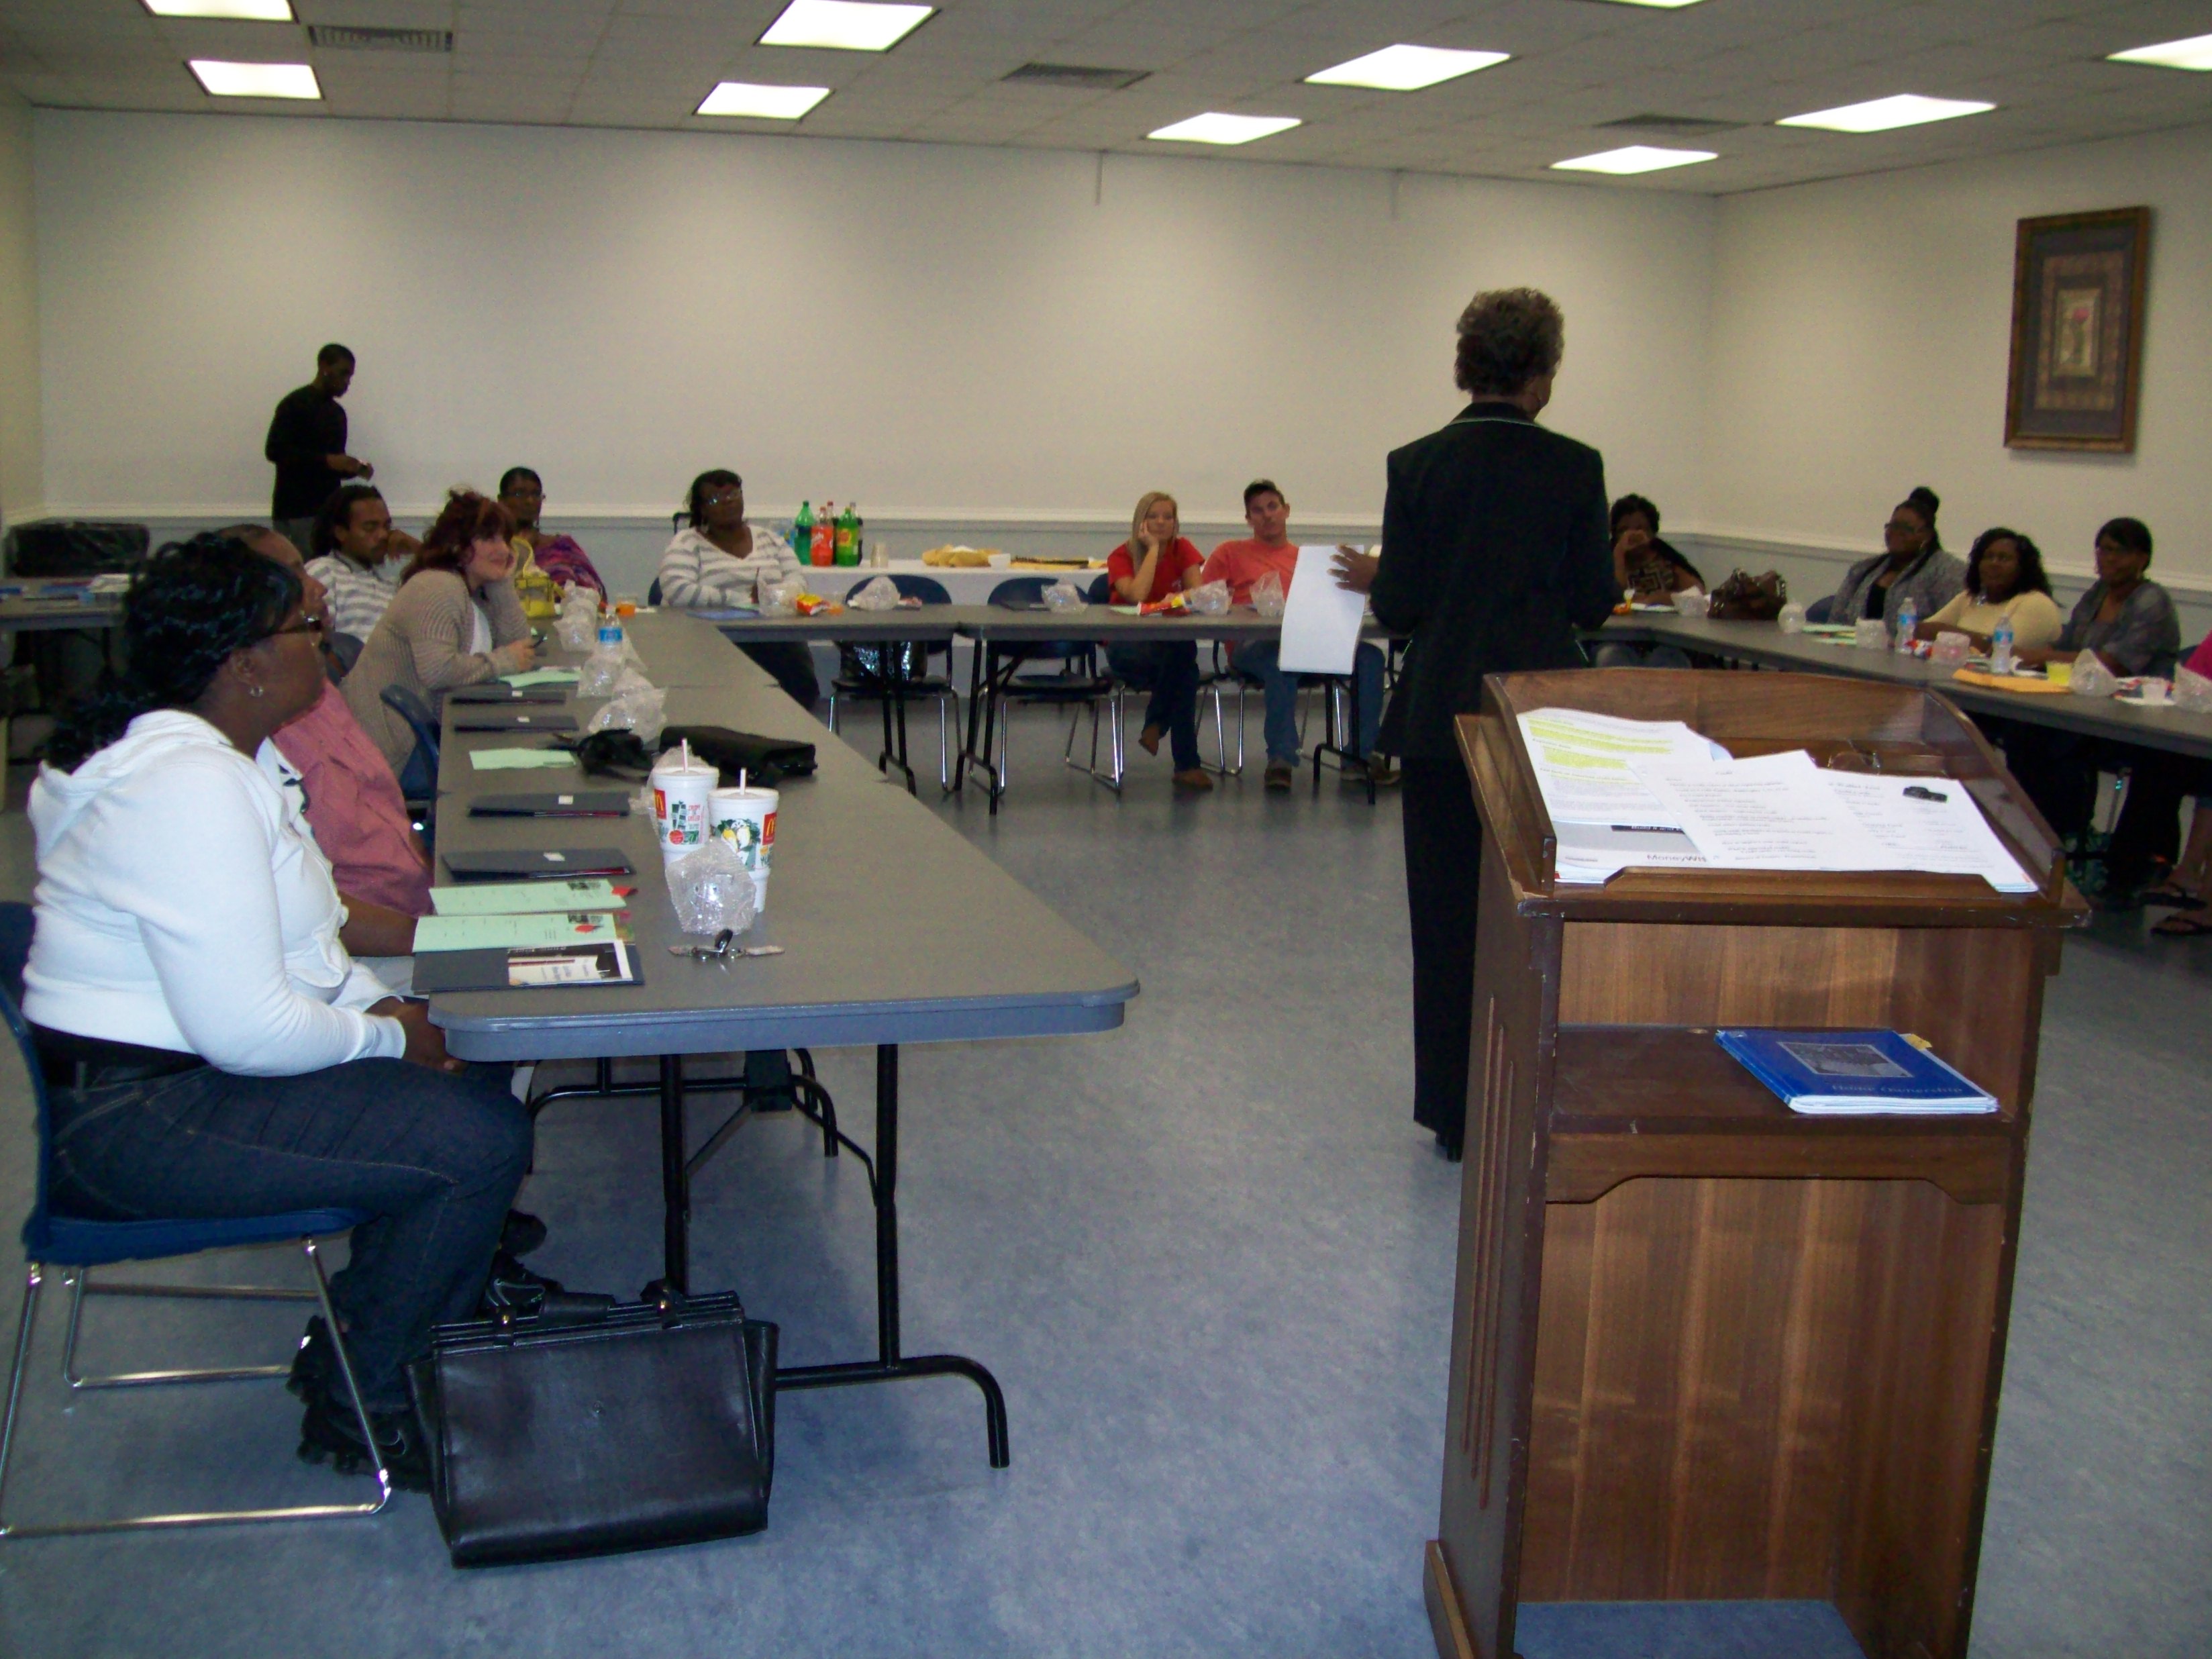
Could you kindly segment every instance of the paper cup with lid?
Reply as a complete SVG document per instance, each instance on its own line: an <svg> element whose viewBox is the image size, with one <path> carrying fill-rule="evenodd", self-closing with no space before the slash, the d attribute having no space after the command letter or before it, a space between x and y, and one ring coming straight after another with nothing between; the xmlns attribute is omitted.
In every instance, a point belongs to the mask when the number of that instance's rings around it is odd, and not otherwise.
<svg viewBox="0 0 2212 1659"><path fill-rule="evenodd" d="M757 907L764 909L776 833L779 791L768 787L718 787L712 795L711 834L727 842L745 862L753 877Z"/></svg>
<svg viewBox="0 0 2212 1659"><path fill-rule="evenodd" d="M704 843L710 829L713 795L720 778L717 769L690 756L687 743L678 750L664 751L650 775L657 840L664 858L676 858L696 850Z"/></svg>

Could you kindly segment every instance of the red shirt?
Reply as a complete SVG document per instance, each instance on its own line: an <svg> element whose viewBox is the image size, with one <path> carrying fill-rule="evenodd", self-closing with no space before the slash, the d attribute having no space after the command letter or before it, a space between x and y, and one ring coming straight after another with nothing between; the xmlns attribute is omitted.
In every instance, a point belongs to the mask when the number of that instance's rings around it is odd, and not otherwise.
<svg viewBox="0 0 2212 1659"><path fill-rule="evenodd" d="M2212 678L2212 636L2208 636L2207 640L2200 644L2185 665L2193 672Z"/></svg>
<svg viewBox="0 0 2212 1659"><path fill-rule="evenodd" d="M1157 562L1152 588L1145 601L1156 604L1182 586L1182 576L1185 571L1202 565L1202 556L1194 544L1186 538L1179 538L1169 547L1162 550ZM1113 603L1127 603L1117 584L1134 578L1139 561L1133 556L1131 547L1126 541L1109 555L1107 568Z"/></svg>
<svg viewBox="0 0 2212 1659"><path fill-rule="evenodd" d="M389 763L360 726L338 689L327 684L317 705L279 730L274 738L277 749L301 775L307 794L307 817L318 846L331 865L338 892L419 917L430 910L431 871L428 858L413 830L399 787Z"/></svg>
<svg viewBox="0 0 2212 1659"><path fill-rule="evenodd" d="M1206 560L1202 574L1202 582L1223 580L1230 584L1231 605L1250 605L1252 585L1262 575L1270 572L1278 575L1286 597L1297 563L1297 546L1287 541L1280 546L1270 546L1254 538L1229 540L1218 544Z"/></svg>

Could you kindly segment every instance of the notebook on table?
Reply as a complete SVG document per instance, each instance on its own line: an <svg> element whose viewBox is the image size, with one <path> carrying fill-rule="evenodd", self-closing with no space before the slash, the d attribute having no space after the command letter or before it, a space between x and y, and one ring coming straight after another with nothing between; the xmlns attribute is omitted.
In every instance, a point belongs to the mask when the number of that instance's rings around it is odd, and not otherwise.
<svg viewBox="0 0 2212 1659"><path fill-rule="evenodd" d="M440 854L456 880L566 879L631 873L633 866L628 857L617 848L601 847L547 849L447 851Z"/></svg>
<svg viewBox="0 0 2212 1659"><path fill-rule="evenodd" d="M637 952L625 941L610 940L569 946L451 951L419 954L415 959L413 987L417 993L429 994L562 987L602 987L641 983Z"/></svg>
<svg viewBox="0 0 2212 1659"><path fill-rule="evenodd" d="M574 716L564 712L549 711L538 708L520 708L476 706L456 709L452 716L454 731L463 732L574 732L577 724Z"/></svg>
<svg viewBox="0 0 2212 1659"><path fill-rule="evenodd" d="M494 794L479 797L471 802L468 814L472 817L620 817L629 815L630 797L623 791L605 789L543 793Z"/></svg>
<svg viewBox="0 0 2212 1659"><path fill-rule="evenodd" d="M564 685L550 684L516 687L499 680L456 688L446 693L447 702L463 704L561 704L566 701L568 693Z"/></svg>

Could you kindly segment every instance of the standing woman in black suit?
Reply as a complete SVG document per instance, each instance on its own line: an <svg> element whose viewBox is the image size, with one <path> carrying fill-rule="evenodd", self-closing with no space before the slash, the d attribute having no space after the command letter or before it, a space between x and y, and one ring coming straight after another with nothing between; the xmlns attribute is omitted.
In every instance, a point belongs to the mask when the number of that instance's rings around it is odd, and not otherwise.
<svg viewBox="0 0 2212 1659"><path fill-rule="evenodd" d="M1555 301L1534 289L1479 293L1459 318L1455 380L1471 401L1446 427L1390 454L1381 554L1340 553L1336 571L1343 586L1369 592L1376 619L1412 641L1382 732L1382 747L1404 757L1404 834L1414 975L1415 1115L1452 1158L1461 1156L1468 1085L1480 828L1452 726L1456 715L1478 712L1484 675L1584 665L1577 629L1601 625L1617 600L1601 459L1595 449L1537 426L1564 350L1564 319Z"/></svg>

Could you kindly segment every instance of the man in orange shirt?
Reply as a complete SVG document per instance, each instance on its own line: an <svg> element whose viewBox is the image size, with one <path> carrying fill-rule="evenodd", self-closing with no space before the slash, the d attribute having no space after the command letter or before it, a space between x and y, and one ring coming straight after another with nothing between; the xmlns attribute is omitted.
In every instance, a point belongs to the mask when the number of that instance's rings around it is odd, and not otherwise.
<svg viewBox="0 0 2212 1659"><path fill-rule="evenodd" d="M1253 482L1244 491L1245 514L1252 537L1220 543L1205 562L1200 582L1227 581L1233 605L1249 605L1253 586L1265 574L1275 574L1286 598L1297 562L1297 549L1287 538L1288 504L1276 483L1265 478ZM1233 648L1232 667L1261 682L1264 711L1263 732L1267 757L1264 781L1269 792L1289 791L1300 757L1296 712L1297 677L1279 669L1278 640L1248 641ZM1395 783L1398 775L1376 749L1382 705L1383 657L1378 647L1364 642L1358 647L1354 666L1358 707L1357 753L1367 757L1364 766L1348 762L1344 775L1346 781L1361 781L1370 773L1376 784Z"/></svg>

